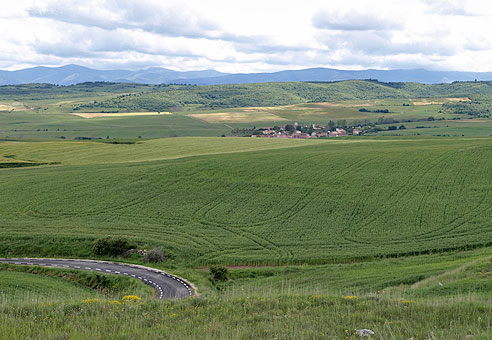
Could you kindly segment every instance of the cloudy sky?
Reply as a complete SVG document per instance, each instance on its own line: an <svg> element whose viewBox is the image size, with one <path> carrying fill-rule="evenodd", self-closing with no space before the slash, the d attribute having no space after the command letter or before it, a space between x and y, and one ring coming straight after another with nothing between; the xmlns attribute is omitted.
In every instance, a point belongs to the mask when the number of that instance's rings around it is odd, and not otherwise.
<svg viewBox="0 0 492 340"><path fill-rule="evenodd" d="M424 68L436 70L492 71L492 2L485 0L294 0L251 0L245 1L197 0L1 0L0 5L0 69L13 70L36 65L58 66L72 63L100 69L126 68L133 69L157 66L180 70L214 69L225 72L264 72L322 66L344 69L365 69Z"/></svg>

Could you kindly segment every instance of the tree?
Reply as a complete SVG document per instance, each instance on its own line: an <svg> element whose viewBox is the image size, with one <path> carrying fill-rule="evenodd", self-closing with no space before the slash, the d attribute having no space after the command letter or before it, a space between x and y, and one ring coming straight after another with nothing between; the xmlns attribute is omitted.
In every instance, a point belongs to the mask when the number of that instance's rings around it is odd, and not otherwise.
<svg viewBox="0 0 492 340"><path fill-rule="evenodd" d="M295 126L290 124L288 124L285 126L285 130L292 133L293 132L296 130Z"/></svg>
<svg viewBox="0 0 492 340"><path fill-rule="evenodd" d="M330 131L334 131L336 127L335 122L334 123L331 119L328 123L328 128Z"/></svg>
<svg viewBox="0 0 492 340"><path fill-rule="evenodd" d="M341 128L345 128L347 127L347 123L346 120L338 120L337 123L337 127Z"/></svg>

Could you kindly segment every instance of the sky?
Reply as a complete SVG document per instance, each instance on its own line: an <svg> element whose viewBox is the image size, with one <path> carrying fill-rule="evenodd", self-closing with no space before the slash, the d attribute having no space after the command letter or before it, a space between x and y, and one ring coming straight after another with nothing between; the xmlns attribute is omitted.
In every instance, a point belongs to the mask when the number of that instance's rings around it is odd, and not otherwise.
<svg viewBox="0 0 492 340"><path fill-rule="evenodd" d="M138 69L150 67L162 67L182 71L209 69L230 73L272 72L281 70L326 67L342 69L406 69L423 68L431 70L492 71L492 1L480 0L295 0L235 0L178 0L0 0L0 69L13 70L35 66L58 66L76 64L99 69Z"/></svg>

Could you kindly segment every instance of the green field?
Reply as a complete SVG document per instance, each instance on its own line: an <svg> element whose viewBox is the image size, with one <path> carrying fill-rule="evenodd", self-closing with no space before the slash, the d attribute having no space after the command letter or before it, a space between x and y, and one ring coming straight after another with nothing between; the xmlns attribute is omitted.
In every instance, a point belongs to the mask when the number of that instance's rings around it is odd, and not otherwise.
<svg viewBox="0 0 492 340"><path fill-rule="evenodd" d="M492 86L488 81L434 85L353 81L330 83L288 83L209 86L173 86L91 83L72 86L28 85L0 87L0 257L64 257L104 259L143 263L142 255L126 257L96 256L93 249L94 240L108 236L123 236L140 249L162 249L166 261L152 265L185 278L197 286L199 295L182 301L156 301L151 290L141 282L124 277L49 268L0 265L0 339L357 339L354 329L369 328L375 331L374 339L492 339L492 238L491 179L492 125L487 109ZM370 136L301 140L227 137L233 128L247 128L299 122L303 124L326 124L328 120L376 121L382 130ZM228 280L213 280L209 271L211 264L228 267ZM142 296L138 303L120 304L123 295ZM86 118L73 114L87 111L108 117ZM173 114L117 115L135 112L163 112L167 110ZM406 129L388 130L389 126L404 124ZM371 111L388 109L388 113L360 111L361 107ZM398 121L384 124L384 118Z"/></svg>
<svg viewBox="0 0 492 340"><path fill-rule="evenodd" d="M488 223L491 211L489 205L491 180L488 172L492 142L488 139L359 139L307 141L285 141L217 138L211 139L182 139L183 158L176 158L180 151L179 139L144 142L132 145L94 144L67 142L37 143L2 143L2 154L25 160L60 162L56 165L2 170L1 229L0 254L89 256L88 246L95 238L106 235L125 235L142 244L160 246L174 254L176 262L192 266L212 263L235 264L279 264L340 262L351 259L396 256L478 246L490 245L491 231ZM267 149L278 146L273 150L248 151L255 147ZM58 150L66 151L57 157ZM289 145L297 147L280 148Z"/></svg>

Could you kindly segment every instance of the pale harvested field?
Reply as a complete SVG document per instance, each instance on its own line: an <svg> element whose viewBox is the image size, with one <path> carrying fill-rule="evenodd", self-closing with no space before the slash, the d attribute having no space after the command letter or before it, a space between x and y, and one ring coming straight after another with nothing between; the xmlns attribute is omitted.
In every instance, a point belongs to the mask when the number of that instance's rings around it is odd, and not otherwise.
<svg viewBox="0 0 492 340"><path fill-rule="evenodd" d="M247 122L270 121L282 121L286 119L268 112L248 109L241 112L221 112L217 113L197 114L191 114L188 116L210 123L219 123L223 122L236 123Z"/></svg>
<svg viewBox="0 0 492 340"><path fill-rule="evenodd" d="M138 112L116 113L85 113L81 112L79 113L73 112L72 114L85 118L93 118L112 117L133 116L139 116L160 115L169 115L173 113L169 112Z"/></svg>
<svg viewBox="0 0 492 340"><path fill-rule="evenodd" d="M427 100L415 101L414 100L413 105L419 106L432 105L441 105L445 103L446 102L453 101L451 102L466 101L470 101L470 99L468 98L444 98L441 100L437 101Z"/></svg>
<svg viewBox="0 0 492 340"><path fill-rule="evenodd" d="M0 102L0 111L7 111L18 110L27 109L21 104L23 103L15 102L8 103L6 102Z"/></svg>
<svg viewBox="0 0 492 340"><path fill-rule="evenodd" d="M320 107L359 107L372 106L376 104L372 101L365 101L367 102L356 103L358 104L352 103L343 103L329 102L315 103Z"/></svg>

